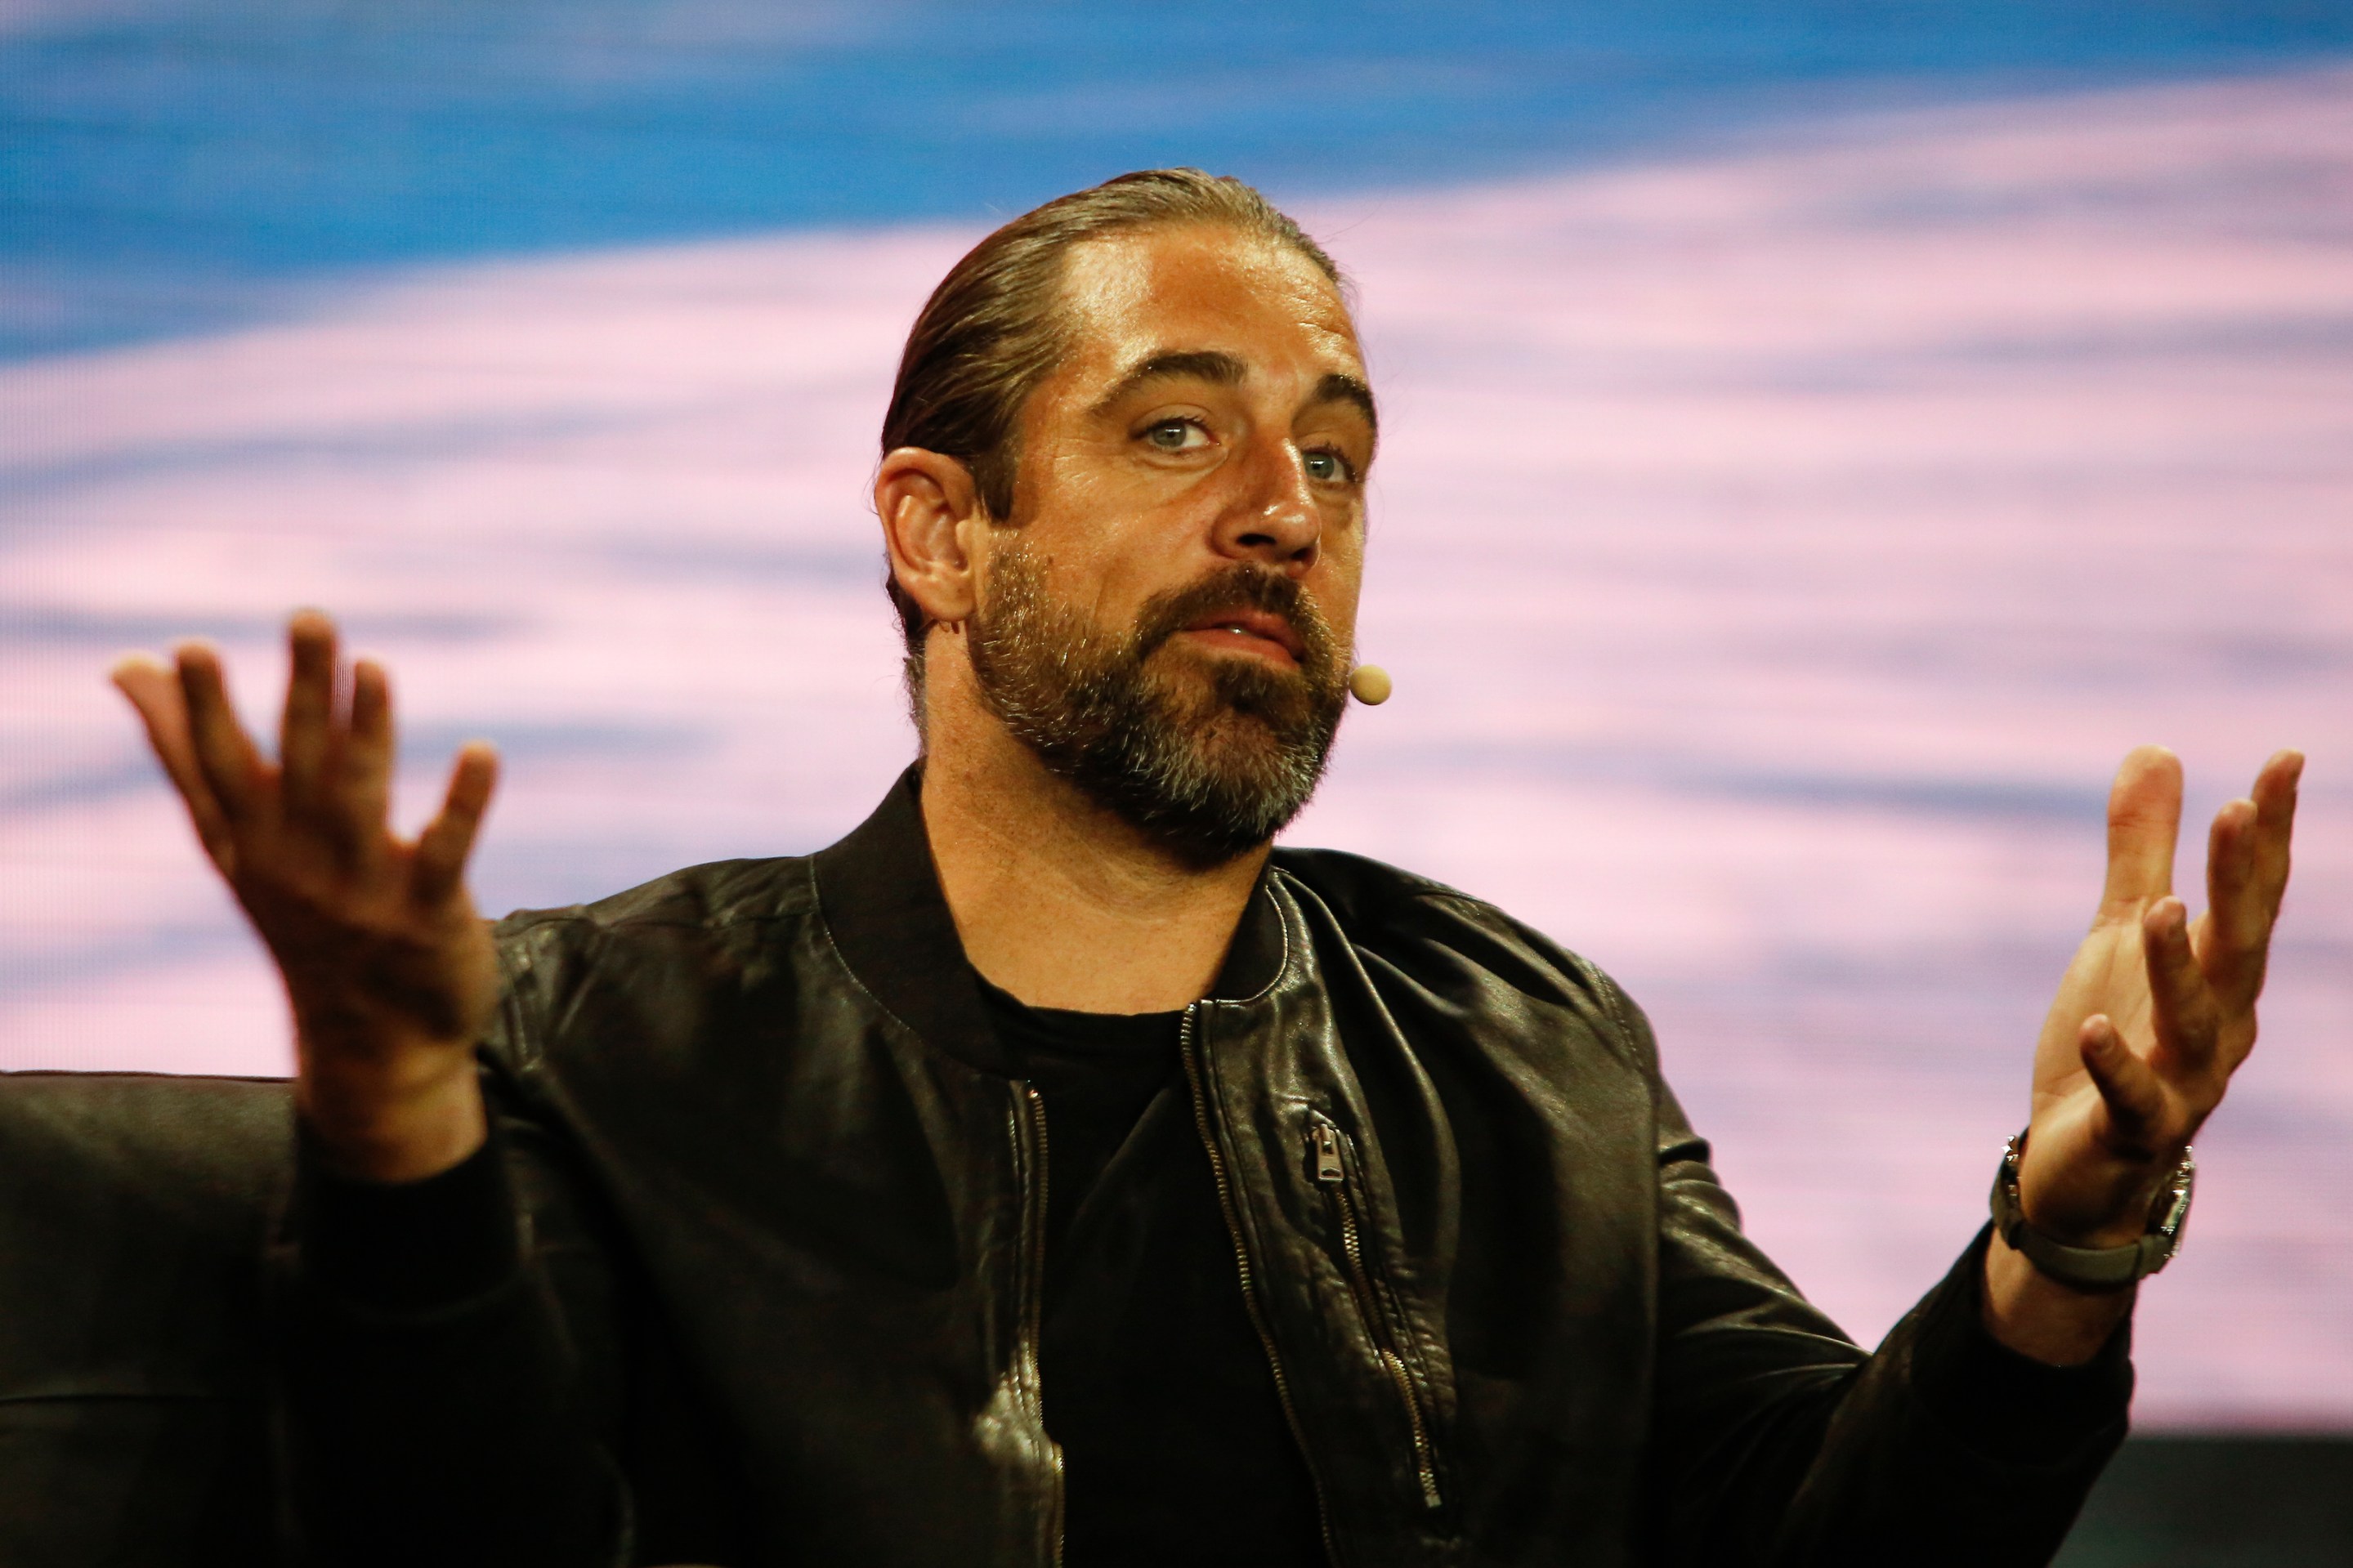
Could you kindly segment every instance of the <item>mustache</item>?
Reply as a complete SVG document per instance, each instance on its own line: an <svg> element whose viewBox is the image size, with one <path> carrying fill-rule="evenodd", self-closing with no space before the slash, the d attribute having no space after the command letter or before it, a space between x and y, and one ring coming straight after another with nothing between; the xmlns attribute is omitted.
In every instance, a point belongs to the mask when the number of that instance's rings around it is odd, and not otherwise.
<svg viewBox="0 0 2353 1568"><path fill-rule="evenodd" d="M1134 658L1142 661L1171 637L1205 617L1240 610L1254 610L1281 616L1299 637L1308 657L1303 662L1310 670L1329 668L1335 657L1336 639L1330 626L1306 591L1292 577L1256 565L1241 564L1148 599L1139 615L1132 643Z"/></svg>

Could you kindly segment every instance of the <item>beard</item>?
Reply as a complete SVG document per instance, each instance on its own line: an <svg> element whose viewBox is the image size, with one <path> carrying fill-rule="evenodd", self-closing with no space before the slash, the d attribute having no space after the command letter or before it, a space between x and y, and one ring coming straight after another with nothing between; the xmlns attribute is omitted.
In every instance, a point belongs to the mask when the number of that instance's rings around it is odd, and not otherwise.
<svg viewBox="0 0 2353 1568"><path fill-rule="evenodd" d="M1305 805L1321 777L1347 699L1345 657L1328 624L1293 579L1246 563L1147 600L1125 636L1104 630L1080 610L1055 599L1018 539L997 555L987 603L969 618L967 647L979 690L992 712L1053 772L1196 868L1213 868L1265 844ZM1170 639L1205 616L1244 608L1282 615L1304 645L1295 669L1250 657L1200 658Z"/></svg>

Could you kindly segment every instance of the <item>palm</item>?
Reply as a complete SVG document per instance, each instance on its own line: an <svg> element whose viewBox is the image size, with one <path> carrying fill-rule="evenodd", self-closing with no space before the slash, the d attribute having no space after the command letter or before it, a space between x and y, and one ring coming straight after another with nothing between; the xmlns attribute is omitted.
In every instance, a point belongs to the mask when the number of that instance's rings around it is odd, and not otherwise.
<svg viewBox="0 0 2353 1568"><path fill-rule="evenodd" d="M2032 1125L2021 1177L2029 1216L2045 1228L2111 1245L2140 1230L2148 1195L2222 1095L2231 1076L2251 1049L2269 938L2287 876L2289 837L2300 756L2283 752L2265 764L2250 798L2232 802L2216 816L2208 851L2209 912L2191 928L2170 884L2182 790L2179 763L2159 748L2141 748L2125 761L2110 801L2108 881L2097 917L2066 972L2041 1035L2034 1073Z"/></svg>
<svg viewBox="0 0 2353 1568"><path fill-rule="evenodd" d="M457 1044L473 1039L495 994L495 957L491 940L462 885L445 889L427 889L416 848L385 832L353 863L343 862L301 838L269 845L264 855L252 855L231 886L287 979L306 1042L335 1036L364 1040L404 1030Z"/></svg>

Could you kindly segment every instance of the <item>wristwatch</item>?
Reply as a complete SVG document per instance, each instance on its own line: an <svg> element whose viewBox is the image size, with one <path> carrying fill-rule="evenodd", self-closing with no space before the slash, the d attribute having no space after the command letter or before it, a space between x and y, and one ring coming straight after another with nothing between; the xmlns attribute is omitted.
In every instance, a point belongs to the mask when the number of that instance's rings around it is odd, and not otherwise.
<svg viewBox="0 0 2353 1568"><path fill-rule="evenodd" d="M2094 1291L2121 1289L2161 1270L2179 1252L2194 1188L2195 1163L2189 1148L2152 1204L2147 1232L2135 1242L2109 1248L2083 1248L2057 1242L2031 1227L2024 1215L2019 1192L2019 1163L2028 1134L2023 1131L2008 1140L1992 1187L1990 1204L1995 1229L2010 1247L2023 1254L2039 1271L2069 1287Z"/></svg>

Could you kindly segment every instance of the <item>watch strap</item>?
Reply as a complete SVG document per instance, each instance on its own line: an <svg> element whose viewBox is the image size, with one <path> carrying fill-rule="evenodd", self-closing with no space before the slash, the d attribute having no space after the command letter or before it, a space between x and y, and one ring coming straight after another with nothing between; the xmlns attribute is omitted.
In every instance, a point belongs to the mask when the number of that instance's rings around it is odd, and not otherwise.
<svg viewBox="0 0 2353 1568"><path fill-rule="evenodd" d="M2162 1269L2179 1251L2194 1187L2195 1163L2188 1148L2152 1206L2147 1231L2134 1242L2106 1248L2085 1248L2062 1243L2035 1229L2024 1216L2018 1188L2019 1160L2025 1144L2025 1131L2009 1140L1992 1187L1990 1206L1997 1232L2040 1271L2060 1282L2079 1289L2097 1291L2122 1289Z"/></svg>

